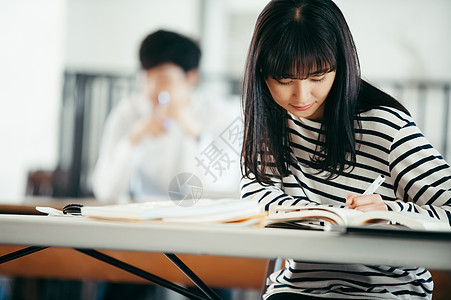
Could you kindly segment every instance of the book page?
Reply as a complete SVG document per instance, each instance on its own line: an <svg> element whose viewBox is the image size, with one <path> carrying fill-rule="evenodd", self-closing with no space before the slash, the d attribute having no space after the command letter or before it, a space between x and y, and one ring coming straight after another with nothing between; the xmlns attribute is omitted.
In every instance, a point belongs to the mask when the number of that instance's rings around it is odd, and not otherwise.
<svg viewBox="0 0 451 300"><path fill-rule="evenodd" d="M269 227L282 226L286 228L309 228L303 224L318 224L319 221L332 225L345 226L368 226L376 224L385 226L390 224L394 227L398 224L411 229L418 230L451 231L447 221L438 220L427 216L412 212L377 211L363 212L353 209L325 205L307 206L286 206L280 205L272 208L268 216L265 226Z"/></svg>
<svg viewBox="0 0 451 300"><path fill-rule="evenodd" d="M194 223L225 223L232 222L245 221L254 218L260 218L265 219L266 215L261 207L256 206L251 208L241 210L221 212L213 214L194 216L167 217L162 218L162 221L169 222Z"/></svg>
<svg viewBox="0 0 451 300"><path fill-rule="evenodd" d="M420 230L436 230L443 231L441 230L450 231L451 229L447 223L447 222L434 219L430 217L421 215L417 213L409 212L380 211L379 211L370 211L372 212L367 212L353 218L350 222L349 226L359 226L378 223L384 224L391 223L395 226L393 223L401 225L411 229Z"/></svg>
<svg viewBox="0 0 451 300"><path fill-rule="evenodd" d="M337 225L346 226L349 219L357 215L363 214L361 212L354 210L329 206L325 205L319 205L315 206L276 206L273 211L269 213L267 220L267 224L271 223L283 221L301 221L307 219L315 219L324 221L333 224Z"/></svg>
<svg viewBox="0 0 451 300"><path fill-rule="evenodd" d="M85 206L81 208L81 215L91 217L133 219L142 220L168 218L171 217L185 217L190 216L194 217L226 213L239 212L250 209L257 209L258 205L257 201L253 200L227 199L201 199L193 205L188 207L182 207L169 200L164 201L111 205L105 206Z"/></svg>

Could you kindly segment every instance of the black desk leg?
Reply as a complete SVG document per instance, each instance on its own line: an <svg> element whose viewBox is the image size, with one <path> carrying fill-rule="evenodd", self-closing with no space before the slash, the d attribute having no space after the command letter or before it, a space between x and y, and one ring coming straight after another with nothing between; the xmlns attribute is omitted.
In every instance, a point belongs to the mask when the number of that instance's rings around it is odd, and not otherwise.
<svg viewBox="0 0 451 300"><path fill-rule="evenodd" d="M135 275L143 278L162 286L172 290L191 299L201 300L205 300L212 299L208 294L206 299L203 295L200 295L189 290L184 287L180 286L160 277L138 268L107 255L95 250L91 249L81 249L75 248L75 250L102 261L117 267ZM218 297L213 299L219 299Z"/></svg>
<svg viewBox="0 0 451 300"><path fill-rule="evenodd" d="M206 298L183 287L173 283L160 277L128 264L93 249L81 249L75 248L75 250L124 270L135 275L143 278L174 291L191 299L202 300L221 300L219 296L213 291L186 265L174 254L170 253L165 253L165 256L172 262L205 294ZM43 250L50 247L36 246L31 246L26 248L18 250L0 257L0 264Z"/></svg>
<svg viewBox="0 0 451 300"><path fill-rule="evenodd" d="M4 255L0 257L0 264L19 258L48 248L48 247L35 246L31 246L26 248Z"/></svg>
<svg viewBox="0 0 451 300"><path fill-rule="evenodd" d="M209 299L216 300L220 300L220 297L203 282L195 273L178 258L175 254L169 253L164 253L166 257L170 260L199 288Z"/></svg>

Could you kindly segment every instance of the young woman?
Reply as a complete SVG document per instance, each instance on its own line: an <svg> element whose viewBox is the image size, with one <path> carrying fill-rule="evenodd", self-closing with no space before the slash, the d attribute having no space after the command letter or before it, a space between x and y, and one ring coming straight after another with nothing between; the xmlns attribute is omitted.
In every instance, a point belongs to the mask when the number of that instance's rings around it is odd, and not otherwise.
<svg viewBox="0 0 451 300"><path fill-rule="evenodd" d="M264 8L257 21L247 60L243 90L245 127L242 157L243 163L242 198L255 197L267 210L272 205L307 205L330 204L363 211L378 210L406 211L413 214L422 214L451 223L451 168L424 137L405 108L393 98L361 79L358 58L350 31L340 9L331 0L273 0ZM285 269L270 275L265 299L299 299L332 298L355 299L420 299L432 297L433 281L427 269L383 266L321 264L287 260ZM380 173L387 178L376 194L360 196Z"/></svg>

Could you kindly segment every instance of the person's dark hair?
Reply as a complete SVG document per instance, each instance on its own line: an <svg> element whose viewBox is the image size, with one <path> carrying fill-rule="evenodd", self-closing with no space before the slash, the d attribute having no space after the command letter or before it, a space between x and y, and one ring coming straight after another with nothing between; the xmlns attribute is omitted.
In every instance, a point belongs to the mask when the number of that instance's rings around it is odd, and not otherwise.
<svg viewBox="0 0 451 300"><path fill-rule="evenodd" d="M142 42L139 49L139 58L141 66L144 70L147 70L165 63L173 63L181 67L186 72L194 69L198 69L201 55L200 49L196 42L180 34L174 32L159 30L148 35Z"/></svg>
<svg viewBox="0 0 451 300"><path fill-rule="evenodd" d="M356 157L356 141L354 123L358 113L381 105L394 107L409 113L398 101L361 79L358 57L350 30L340 9L330 0L272 0L263 10L257 20L247 59L243 85L244 129L244 138L242 152L243 175L249 177L252 173L261 184L272 184L271 176L282 177L289 175L288 165L296 164L289 148L289 135L287 127L288 113L274 101L265 83L265 79L272 77L276 79L291 77L303 79L317 73L336 71L335 79L329 94L326 99L322 123L321 146L317 151L319 155L313 156L309 165L321 172L327 172L330 179L336 176L354 164Z"/></svg>

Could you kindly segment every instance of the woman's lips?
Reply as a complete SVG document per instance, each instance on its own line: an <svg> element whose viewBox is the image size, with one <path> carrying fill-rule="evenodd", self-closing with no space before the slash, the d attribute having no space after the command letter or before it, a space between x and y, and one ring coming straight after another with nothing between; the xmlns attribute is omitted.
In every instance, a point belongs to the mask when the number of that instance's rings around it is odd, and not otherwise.
<svg viewBox="0 0 451 300"><path fill-rule="evenodd" d="M314 103L311 104L303 106L297 106L291 105L293 108L299 111L303 111L307 110L311 107L312 107Z"/></svg>

